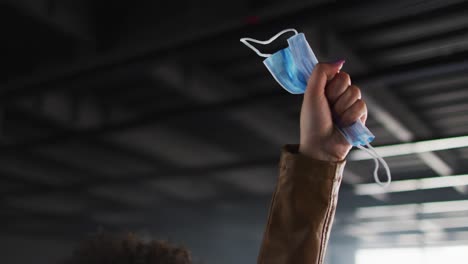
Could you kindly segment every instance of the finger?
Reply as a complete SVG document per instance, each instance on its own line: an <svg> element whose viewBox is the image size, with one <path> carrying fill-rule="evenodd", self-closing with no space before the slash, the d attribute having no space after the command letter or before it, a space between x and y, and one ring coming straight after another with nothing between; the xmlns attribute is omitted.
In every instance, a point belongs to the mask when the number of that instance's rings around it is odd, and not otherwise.
<svg viewBox="0 0 468 264"><path fill-rule="evenodd" d="M367 107L363 100L362 99L358 99L353 105L346 110L343 114L339 116L341 125L345 126L349 126L355 122L359 119L362 121L364 118L364 123L367 117Z"/></svg>
<svg viewBox="0 0 468 264"><path fill-rule="evenodd" d="M323 95L324 93L325 87L328 81L334 78L339 71L342 67L345 61L341 60L331 64L323 63L319 63L315 66L313 71L308 81L307 87L305 95L306 98L314 98L318 95Z"/></svg>
<svg viewBox="0 0 468 264"><path fill-rule="evenodd" d="M368 117L367 112L366 110L366 112L363 116L362 115L360 119L363 124L365 125L367 120L367 115Z"/></svg>
<svg viewBox="0 0 468 264"><path fill-rule="evenodd" d="M330 104L334 104L338 99L347 89L351 84L351 79L349 75L345 72L340 72L330 81L326 87L325 93L328 100Z"/></svg>
<svg viewBox="0 0 468 264"><path fill-rule="evenodd" d="M345 91L336 101L333 106L333 110L335 114L340 115L342 114L349 108L358 100L361 99L361 93L360 89L356 86L354 85L350 85Z"/></svg>

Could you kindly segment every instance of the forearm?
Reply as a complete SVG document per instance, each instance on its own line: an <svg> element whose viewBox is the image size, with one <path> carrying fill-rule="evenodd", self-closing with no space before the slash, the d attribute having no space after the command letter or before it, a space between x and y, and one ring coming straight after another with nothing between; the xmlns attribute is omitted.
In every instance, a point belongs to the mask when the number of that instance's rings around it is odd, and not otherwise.
<svg viewBox="0 0 468 264"><path fill-rule="evenodd" d="M259 264L322 264L336 207L338 192L342 177L342 171L344 167L344 162L334 163L316 160L310 158L297 152L297 146L286 146L283 151L280 163L280 173L277 186L272 201L267 225L258 261Z"/></svg>

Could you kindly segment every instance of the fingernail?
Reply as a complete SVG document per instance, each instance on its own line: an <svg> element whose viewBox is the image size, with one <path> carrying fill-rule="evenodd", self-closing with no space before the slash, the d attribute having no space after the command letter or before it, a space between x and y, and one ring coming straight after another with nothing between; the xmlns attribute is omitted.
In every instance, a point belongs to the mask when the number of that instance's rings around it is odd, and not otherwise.
<svg viewBox="0 0 468 264"><path fill-rule="evenodd" d="M340 59L335 61L330 63L333 65L339 66L339 69L337 70L341 70L341 67L342 69L344 62L345 64L345 60L344 59Z"/></svg>

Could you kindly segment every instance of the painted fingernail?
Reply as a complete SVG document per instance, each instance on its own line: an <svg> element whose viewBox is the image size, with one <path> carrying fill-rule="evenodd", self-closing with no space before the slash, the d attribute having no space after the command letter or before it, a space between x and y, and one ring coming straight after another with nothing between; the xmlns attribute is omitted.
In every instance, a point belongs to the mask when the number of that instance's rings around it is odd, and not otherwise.
<svg viewBox="0 0 468 264"><path fill-rule="evenodd" d="M337 70L341 70L341 67L342 69L344 62L345 64L345 60L344 59L341 59L337 60L333 62L330 63L337 66L339 66L339 69Z"/></svg>
<svg viewBox="0 0 468 264"><path fill-rule="evenodd" d="M343 59L340 59L332 62L331 63L331 64L336 65L342 65L347 61Z"/></svg>

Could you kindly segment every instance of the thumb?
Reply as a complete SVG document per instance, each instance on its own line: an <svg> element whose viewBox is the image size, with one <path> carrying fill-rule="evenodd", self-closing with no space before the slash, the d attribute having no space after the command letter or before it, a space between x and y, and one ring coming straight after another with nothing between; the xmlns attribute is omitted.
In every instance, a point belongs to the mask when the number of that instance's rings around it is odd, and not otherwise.
<svg viewBox="0 0 468 264"><path fill-rule="evenodd" d="M307 88L305 94L305 98L313 98L317 96L324 95L327 82L334 78L335 75L340 71L344 64L346 60L340 60L333 63L319 63L315 66L311 75L308 81Z"/></svg>

